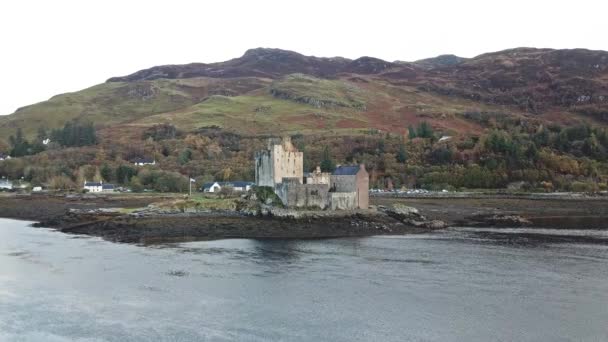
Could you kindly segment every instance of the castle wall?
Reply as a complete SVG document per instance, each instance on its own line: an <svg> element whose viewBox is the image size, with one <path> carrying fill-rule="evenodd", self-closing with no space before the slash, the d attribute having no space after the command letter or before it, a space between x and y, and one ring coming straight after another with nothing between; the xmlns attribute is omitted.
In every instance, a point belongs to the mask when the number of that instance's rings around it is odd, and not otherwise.
<svg viewBox="0 0 608 342"><path fill-rule="evenodd" d="M256 152L255 157L255 169L256 185L261 186L275 187L274 179L274 160L271 151L267 150Z"/></svg>
<svg viewBox="0 0 608 342"><path fill-rule="evenodd" d="M334 192L356 192L357 186L356 177L353 175L330 175L330 186Z"/></svg>
<svg viewBox="0 0 608 342"><path fill-rule="evenodd" d="M369 205L369 175L363 168L355 175L331 175L330 180L330 188L332 192L339 193L356 193L356 208L364 209L368 209Z"/></svg>
<svg viewBox="0 0 608 342"><path fill-rule="evenodd" d="M256 153L255 156L255 164L256 184L259 186L267 186L274 187L282 182L283 178L291 178L298 179L299 184L303 182L303 153L298 151L291 143L290 138L285 138L281 144L276 143L271 141L267 149Z"/></svg>
<svg viewBox="0 0 608 342"><path fill-rule="evenodd" d="M314 207L322 209L326 209L329 203L329 184L301 184L296 178L284 178L281 183L276 185L275 192L282 201L285 206L289 207L312 208Z"/></svg>
<svg viewBox="0 0 608 342"><path fill-rule="evenodd" d="M309 174L306 179L306 184L330 184L331 178L331 173L325 172L321 172L319 167L317 167L317 170Z"/></svg>
<svg viewBox="0 0 608 342"><path fill-rule="evenodd" d="M356 179L357 197L357 202L360 209L369 209L369 174L365 170L361 170L357 175Z"/></svg>
<svg viewBox="0 0 608 342"><path fill-rule="evenodd" d="M330 192L330 198L329 205L331 210L350 210L358 208L357 201L357 192Z"/></svg>
<svg viewBox="0 0 608 342"><path fill-rule="evenodd" d="M275 184L281 183L283 178L298 178L300 183L302 183L303 175L303 153L296 151L286 150L283 145L274 145L273 148L274 176L274 180Z"/></svg>

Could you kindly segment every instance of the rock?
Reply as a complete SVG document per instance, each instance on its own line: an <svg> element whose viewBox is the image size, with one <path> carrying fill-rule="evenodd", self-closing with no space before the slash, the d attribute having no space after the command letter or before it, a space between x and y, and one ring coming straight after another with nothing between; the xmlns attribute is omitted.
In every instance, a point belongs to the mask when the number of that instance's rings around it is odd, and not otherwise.
<svg viewBox="0 0 608 342"><path fill-rule="evenodd" d="M494 214L480 214L469 217L469 218L460 224L463 225L478 227L516 227L531 226L532 222L525 218L519 215L509 214L496 213Z"/></svg>
<svg viewBox="0 0 608 342"><path fill-rule="evenodd" d="M446 226L448 226L446 222L439 220L432 220L425 222L424 227L430 229L443 229L448 227Z"/></svg>
<svg viewBox="0 0 608 342"><path fill-rule="evenodd" d="M387 214L387 215L405 223L411 223L415 221L426 221L425 217L419 213L418 209L400 204L395 204L390 207L379 206L378 210L383 212Z"/></svg>

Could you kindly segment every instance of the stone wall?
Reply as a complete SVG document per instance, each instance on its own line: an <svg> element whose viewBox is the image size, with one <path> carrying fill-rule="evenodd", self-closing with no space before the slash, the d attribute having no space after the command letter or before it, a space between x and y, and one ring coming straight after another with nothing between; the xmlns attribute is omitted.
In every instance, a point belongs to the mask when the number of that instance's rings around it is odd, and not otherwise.
<svg viewBox="0 0 608 342"><path fill-rule="evenodd" d="M268 186L273 187L282 182L282 178L295 178L299 179L299 183L303 183L303 153L298 151L291 143L290 138L285 138L280 144L270 141L267 149L260 151L255 154L255 166L256 184L259 186Z"/></svg>
<svg viewBox="0 0 608 342"><path fill-rule="evenodd" d="M331 175L330 180L330 186L334 192L356 192L357 185L356 182L356 176L352 175Z"/></svg>
<svg viewBox="0 0 608 342"><path fill-rule="evenodd" d="M261 186L275 187L274 178L274 171L273 173L274 164L271 151L269 150L264 150L255 153L255 175L256 185Z"/></svg>
<svg viewBox="0 0 608 342"><path fill-rule="evenodd" d="M330 201L329 206L331 210L351 210L357 208L357 192L331 192L330 195Z"/></svg>
<svg viewBox="0 0 608 342"><path fill-rule="evenodd" d="M284 178L281 183L276 185L275 192L285 206L289 207L310 208L317 207L315 208L326 209L329 203L329 184L301 184L296 178Z"/></svg>
<svg viewBox="0 0 608 342"><path fill-rule="evenodd" d="M331 173L325 172L321 172L320 167L317 167L316 171L309 173L307 177L306 178L306 184L330 184L331 178Z"/></svg>
<svg viewBox="0 0 608 342"><path fill-rule="evenodd" d="M303 154L302 152L286 150L284 145L273 145L274 181L276 185L281 182L283 178L298 178L300 183L302 183L303 175Z"/></svg>

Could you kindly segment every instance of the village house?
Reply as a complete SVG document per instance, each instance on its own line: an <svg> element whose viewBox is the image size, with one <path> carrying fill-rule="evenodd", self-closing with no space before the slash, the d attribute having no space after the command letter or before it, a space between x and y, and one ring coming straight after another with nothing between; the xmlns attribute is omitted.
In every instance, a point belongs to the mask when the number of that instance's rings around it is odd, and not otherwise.
<svg viewBox="0 0 608 342"><path fill-rule="evenodd" d="M0 151L0 161L8 160L11 159L10 155L8 155L4 153L1 153Z"/></svg>
<svg viewBox="0 0 608 342"><path fill-rule="evenodd" d="M145 158L140 157L136 158L131 161L134 165L138 166L155 165L156 163L154 159L150 158Z"/></svg>
<svg viewBox="0 0 608 342"><path fill-rule="evenodd" d="M13 185L12 182L7 179L3 179L5 178L1 179L0 180L0 190L11 190L13 189Z"/></svg>
<svg viewBox="0 0 608 342"><path fill-rule="evenodd" d="M266 150L257 152L255 156L255 163L256 185L272 187L285 206L290 207L316 208L338 210L367 209L369 205L369 177L364 165L340 167L333 173L322 172L318 166L315 171L304 174L303 169L303 153L298 151L292 144L290 138L285 138L280 142L270 140Z"/></svg>
<svg viewBox="0 0 608 342"><path fill-rule="evenodd" d="M239 181L235 181L231 182L211 182L203 184L201 191L211 193L215 193L220 192L222 188L229 188L235 191L240 192L244 192L249 191L254 184L253 182Z"/></svg>
<svg viewBox="0 0 608 342"><path fill-rule="evenodd" d="M89 182L85 181L84 183L84 187L83 188L89 192L93 193L110 192L114 192L115 188L116 187L112 184L100 182Z"/></svg>

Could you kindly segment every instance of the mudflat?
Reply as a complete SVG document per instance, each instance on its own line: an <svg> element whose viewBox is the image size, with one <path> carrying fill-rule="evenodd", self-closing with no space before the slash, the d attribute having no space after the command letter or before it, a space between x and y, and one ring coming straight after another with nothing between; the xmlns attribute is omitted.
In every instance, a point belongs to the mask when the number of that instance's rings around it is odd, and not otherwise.
<svg viewBox="0 0 608 342"><path fill-rule="evenodd" d="M415 227L382 213L379 208L403 205L415 208L428 219L445 221L449 226L468 226L473 224L473 218L488 215L510 215L528 220L533 227L592 229L608 229L608 198L602 197L580 198L548 198L491 196L464 198L414 198L372 197L372 210L333 215L322 214L301 218L247 216L235 211L210 211L193 213L163 214L140 217L127 214L130 209L142 208L161 200L182 197L181 195L139 195L133 194L91 195L25 195L3 194L0 198L0 217L23 219L41 222L41 226L52 227L65 233L84 234L99 236L112 241L134 243L146 243L233 238L293 238L297 239L404 234L426 232L427 228ZM90 210L101 212L82 216L69 214L75 210ZM103 209L118 208L125 209L124 213L105 213ZM481 221L482 225L493 226L491 222Z"/></svg>

